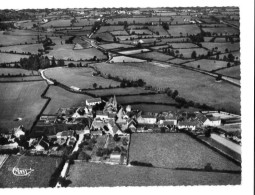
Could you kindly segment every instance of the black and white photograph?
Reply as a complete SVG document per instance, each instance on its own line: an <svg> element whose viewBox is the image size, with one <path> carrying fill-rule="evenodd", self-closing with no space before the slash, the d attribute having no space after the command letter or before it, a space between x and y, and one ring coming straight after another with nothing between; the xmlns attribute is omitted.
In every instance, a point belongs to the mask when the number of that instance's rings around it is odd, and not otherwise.
<svg viewBox="0 0 255 195"><path fill-rule="evenodd" d="M123 190L135 187L157 187L172 187L171 191L180 186L200 187L211 186L241 188L247 180L244 171L254 173L253 165L254 153L254 104L254 28L254 2L247 1L251 8L242 5L237 1L223 1L223 5L217 4L218 1L207 3L182 1L181 5L169 1L148 3L144 2L123 3L115 1L103 2L97 1L87 4L84 0L74 3L43 1L16 5L12 2L0 8L0 189L25 188L47 188L57 190L80 188L79 192L87 193L86 189L101 189L101 195L105 187L118 188ZM250 159L246 167L244 155ZM251 185L245 189L252 193ZM243 17L244 12L252 18Z"/></svg>

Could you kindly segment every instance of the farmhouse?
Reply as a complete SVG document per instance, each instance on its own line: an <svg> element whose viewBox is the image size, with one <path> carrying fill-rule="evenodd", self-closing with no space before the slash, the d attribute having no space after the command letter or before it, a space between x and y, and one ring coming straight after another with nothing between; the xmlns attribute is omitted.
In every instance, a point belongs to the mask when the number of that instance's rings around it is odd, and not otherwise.
<svg viewBox="0 0 255 195"><path fill-rule="evenodd" d="M139 124L155 124L157 120L157 117L154 115L150 113L145 113L139 112L137 118L138 125Z"/></svg>
<svg viewBox="0 0 255 195"><path fill-rule="evenodd" d="M101 98L93 98L91 99L86 99L86 105L90 106L94 106L94 105L102 103L101 102Z"/></svg>
<svg viewBox="0 0 255 195"><path fill-rule="evenodd" d="M178 126L179 129L186 129L195 130L196 128L199 124L197 121L179 121L177 126Z"/></svg>
<svg viewBox="0 0 255 195"><path fill-rule="evenodd" d="M209 116L209 117L206 116L201 113L197 113L196 115L196 119L203 125L201 126L220 126L221 124L221 119L218 117Z"/></svg>

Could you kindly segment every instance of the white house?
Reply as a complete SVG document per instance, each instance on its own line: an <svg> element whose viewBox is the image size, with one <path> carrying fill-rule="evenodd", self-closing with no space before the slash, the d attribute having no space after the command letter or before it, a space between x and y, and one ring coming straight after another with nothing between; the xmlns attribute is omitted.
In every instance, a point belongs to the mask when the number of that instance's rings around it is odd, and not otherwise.
<svg viewBox="0 0 255 195"><path fill-rule="evenodd" d="M86 99L86 105L91 106L98 104L102 103L101 102L101 98L94 98L90 99Z"/></svg>
<svg viewBox="0 0 255 195"><path fill-rule="evenodd" d="M195 130L198 124L198 122L196 121L180 121L178 124L178 128L181 129L186 129Z"/></svg>
<svg viewBox="0 0 255 195"><path fill-rule="evenodd" d="M23 130L23 126L22 125L17 128L14 128L14 133L13 133L15 137L20 138L20 136L25 135L25 132Z"/></svg>
<svg viewBox="0 0 255 195"><path fill-rule="evenodd" d="M137 119L138 124L155 124L157 120L156 116L152 115L144 114L139 113Z"/></svg>

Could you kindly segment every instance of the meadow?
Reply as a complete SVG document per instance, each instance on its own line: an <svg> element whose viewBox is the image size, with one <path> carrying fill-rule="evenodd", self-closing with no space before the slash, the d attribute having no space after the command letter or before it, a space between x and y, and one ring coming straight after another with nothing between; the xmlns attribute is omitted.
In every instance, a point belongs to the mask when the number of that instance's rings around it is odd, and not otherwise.
<svg viewBox="0 0 255 195"><path fill-rule="evenodd" d="M42 49L43 51L43 45L41 44L33 44L31 45L18 45L14 46L2 47L0 49L2 51L9 52L11 51L20 53L24 52L26 53L28 52L32 54L37 54L39 49Z"/></svg>
<svg viewBox="0 0 255 195"><path fill-rule="evenodd" d="M116 63L121 62L119 63L126 62L142 62L146 61L146 60L134 58L133 57L121 56L117 56L113 57L110 61L111 63L114 62L114 63L118 62Z"/></svg>
<svg viewBox="0 0 255 195"><path fill-rule="evenodd" d="M126 48L131 48L135 46L123 44L114 43L110 43L108 44L103 44L99 46L101 47L108 50L109 49L110 50L111 49Z"/></svg>
<svg viewBox="0 0 255 195"><path fill-rule="evenodd" d="M21 58L27 58L30 56L26 55L13 54L7 53L0 53L0 63L3 63L16 62L20 61Z"/></svg>
<svg viewBox="0 0 255 195"><path fill-rule="evenodd" d="M1 117L0 124L1 132L10 130L15 127L17 127L22 124L26 129L30 129L36 117L40 112L47 100L41 98L41 95L46 88L47 85L45 81L40 81L38 82L26 82L4 83L0 83L0 87L1 91L0 96L1 107L0 112L0 119ZM23 119L20 121L14 121L19 117Z"/></svg>
<svg viewBox="0 0 255 195"><path fill-rule="evenodd" d="M133 79L142 79L149 85L156 87L163 88L170 87L172 90L177 89L181 97L202 104L204 103L208 105L213 106L217 109L224 108L230 112L239 113L240 115L240 88L223 81L221 82L215 82L215 78L196 72L188 70L181 68L174 67L169 66L168 68L156 66L152 63L116 63L112 64L104 63L100 63L95 66L103 73L114 75L116 75L122 78Z"/></svg>
<svg viewBox="0 0 255 195"><path fill-rule="evenodd" d="M193 34L195 35L201 32L200 31L200 30L198 26L194 24L190 25L170 25L169 28L168 33L172 36L176 37L177 35L177 37L182 36L193 35Z"/></svg>
<svg viewBox="0 0 255 195"><path fill-rule="evenodd" d="M207 48L208 49L212 50L212 49L217 47L218 48L217 51L221 51L221 53L225 53L225 51L227 48L229 52L232 51L236 50L240 50L240 43L235 43L231 44L230 42L221 43L207 42L203 42L205 43L201 43L203 47Z"/></svg>
<svg viewBox="0 0 255 195"><path fill-rule="evenodd" d="M216 71L216 73L218 73L226 76L233 77L239 79L241 79L241 75L240 66L233 66L228 68L227 68Z"/></svg>
<svg viewBox="0 0 255 195"><path fill-rule="evenodd" d="M191 58L191 55L194 50L196 52L196 56L203 55L205 55L209 52L203 48L186 48L188 49L174 49L175 52L178 50L180 55L181 54L182 54L184 58Z"/></svg>
<svg viewBox="0 0 255 195"><path fill-rule="evenodd" d="M11 35L3 34L3 31L0 31L0 45L15 45L29 43L36 43L36 38L37 40L36 36L21 36Z"/></svg>
<svg viewBox="0 0 255 195"><path fill-rule="evenodd" d="M203 28L203 31L208 32L210 32L212 34L218 34L216 35L224 34L222 35L226 34L226 33L230 35L237 34L239 33L239 30L236 29L231 27L221 27L217 28Z"/></svg>
<svg viewBox="0 0 255 195"><path fill-rule="evenodd" d="M214 170L220 170L239 171L242 169L231 161L222 156L206 146L200 143L196 140L183 133L169 133L167 134L131 134L131 143L129 151L129 160L130 162L134 161L150 163L155 167L168 168L179 168L200 169L204 169L209 162Z"/></svg>
<svg viewBox="0 0 255 195"><path fill-rule="evenodd" d="M20 74L28 76L29 75L38 75L40 74L36 71L29 70L18 68L0 68L0 75L6 75L10 74L11 76L16 75L20 75Z"/></svg>
<svg viewBox="0 0 255 195"><path fill-rule="evenodd" d="M135 54L131 56L147 59L151 59L161 61L167 61L171 59L173 59L173 57L172 56L161 53L160 52L152 51L153 52L148 52L136 54Z"/></svg>

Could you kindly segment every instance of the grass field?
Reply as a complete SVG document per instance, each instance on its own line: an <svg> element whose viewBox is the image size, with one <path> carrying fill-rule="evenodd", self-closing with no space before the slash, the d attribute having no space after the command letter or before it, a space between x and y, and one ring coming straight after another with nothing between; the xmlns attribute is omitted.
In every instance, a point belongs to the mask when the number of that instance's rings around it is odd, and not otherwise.
<svg viewBox="0 0 255 195"><path fill-rule="evenodd" d="M8 158L0 170L0 188L12 188L17 187L21 188L42 187L49 187L50 181L53 174L55 172L62 160L61 158L50 157L36 156L9 156ZM22 169L29 169L31 168L33 170L30 175L26 177L18 176L13 175L12 171L14 167L16 167Z"/></svg>
<svg viewBox="0 0 255 195"><path fill-rule="evenodd" d="M105 41L113 42L114 40L113 35L108 32L103 32L101 33L97 33L92 36L92 38L94 38L98 37Z"/></svg>
<svg viewBox="0 0 255 195"><path fill-rule="evenodd" d="M132 94L147 93L151 91L147 90L146 90L140 87L128 87L126 88L116 88L110 89L94 90L87 90L87 92L91 93L98 96L102 96L115 95L125 95L129 94L128 95Z"/></svg>
<svg viewBox="0 0 255 195"><path fill-rule="evenodd" d="M204 28L202 29L206 32L210 32L212 34L219 34L217 35L223 34L223 35L227 33L227 34L231 35L233 34L237 34L240 32L236 29L231 27L221 27L217 28Z"/></svg>
<svg viewBox="0 0 255 195"><path fill-rule="evenodd" d="M20 61L21 58L27 58L30 56L26 55L13 54L5 53L0 53L0 63L3 63L16 62Z"/></svg>
<svg viewBox="0 0 255 195"><path fill-rule="evenodd" d="M130 35L127 33L128 32L124 30L120 31L116 30L118 31L111 31L110 33L114 35L121 35L119 36L126 35Z"/></svg>
<svg viewBox="0 0 255 195"><path fill-rule="evenodd" d="M193 61L195 60L193 59L184 60L179 58L175 58L166 62L169 62L175 64L179 64L188 62Z"/></svg>
<svg viewBox="0 0 255 195"><path fill-rule="evenodd" d="M0 45L12 45L25 44L26 42L29 43L35 43L36 41L36 36L16 36L8 35L4 35L2 31L0 31Z"/></svg>
<svg viewBox="0 0 255 195"><path fill-rule="evenodd" d="M151 52L141 53L132 55L132 56L146 59L151 59L161 61L167 61L171 59L173 59L173 57L165 54L160 53L160 52L153 51Z"/></svg>
<svg viewBox="0 0 255 195"><path fill-rule="evenodd" d="M88 60L95 57L93 56L95 56L99 59L107 59L107 56L105 55L100 51L94 48L78 50L73 50L74 45L72 44L67 44L63 45L57 45L53 46L53 50L50 50L49 54L45 54L48 56L54 56L56 60L57 59L65 59L78 60L82 59L83 60Z"/></svg>
<svg viewBox="0 0 255 195"><path fill-rule="evenodd" d="M143 52L147 52L151 50L148 49L136 49L134 50L121 51L117 53L128 55L133 54L138 54Z"/></svg>
<svg viewBox="0 0 255 195"><path fill-rule="evenodd" d="M19 74L26 75L38 75L40 74L36 71L27 70L19 68L0 68L0 75L9 75L7 74L14 75L21 75Z"/></svg>
<svg viewBox="0 0 255 195"><path fill-rule="evenodd" d="M236 60L236 57L239 61L240 59L240 51L235 51L237 52L230 52L235 58ZM229 53L225 53L227 54L221 54L219 55L219 59L223 59L225 55L227 58Z"/></svg>
<svg viewBox="0 0 255 195"><path fill-rule="evenodd" d="M218 47L217 51L222 51L220 52L225 53L225 51L227 48L230 53L230 51L239 50L240 48L240 43L234 43L232 44L228 42L226 43L219 43L209 42L206 42L202 43L202 46L206 48L211 50L216 47Z"/></svg>
<svg viewBox="0 0 255 195"><path fill-rule="evenodd" d="M242 79L241 78L240 66L234 66L232 67L231 67L217 71L215 72L217 73L228 76L233 77L238 79Z"/></svg>
<svg viewBox="0 0 255 195"><path fill-rule="evenodd" d="M122 25L118 25L120 26L117 25L115 26L101 26L99 30L98 29L97 33L107 32L118 31L123 31L124 30L124 26Z"/></svg>
<svg viewBox="0 0 255 195"><path fill-rule="evenodd" d="M130 29L129 34L133 34L132 33L139 35L153 35L154 33L147 29Z"/></svg>
<svg viewBox="0 0 255 195"><path fill-rule="evenodd" d="M173 43L173 42L177 43L190 42L190 39L186 37L181 37L183 38L167 38L161 39L161 41L157 43L160 44Z"/></svg>
<svg viewBox="0 0 255 195"><path fill-rule="evenodd" d="M53 69L48 69L45 71L45 75L50 78L56 79L58 81L68 86L74 86L82 89L85 88L89 88L93 89L93 84L97 82L97 86L108 87L110 85L114 87L115 86L119 86L119 82L113 81L114 80L105 79L101 77L92 75L94 71L93 69L89 68L51 68Z"/></svg>
<svg viewBox="0 0 255 195"><path fill-rule="evenodd" d="M43 49L43 45L41 44L34 44L30 45L18 45L14 46L2 47L0 49L2 51L7 51L7 52L11 51L20 53L25 52L25 53L30 52L32 54L36 54L38 53L38 49Z"/></svg>
<svg viewBox="0 0 255 195"><path fill-rule="evenodd" d="M41 95L47 86L45 81L41 81L39 82L29 82L7 83L0 83L0 87L1 91L0 96L1 107L0 112L0 126L2 130L9 130L22 124L26 129L30 129L36 117L39 113L47 101L43 99L42 100ZM13 121L19 117L23 119L20 121Z"/></svg>
<svg viewBox="0 0 255 195"><path fill-rule="evenodd" d="M40 26L44 27L59 26L71 26L71 19L59 19L57 20L53 20L49 22L42 25Z"/></svg>
<svg viewBox="0 0 255 195"><path fill-rule="evenodd" d="M122 41L129 40L130 40L131 37L135 39L139 38L138 37L138 35L131 35L129 36L115 36L116 38Z"/></svg>
<svg viewBox="0 0 255 195"><path fill-rule="evenodd" d="M132 109L135 110L140 110L146 112L151 112L158 113L168 111L183 111L187 112L188 111L192 112L200 110L197 108L190 107L188 108L178 108L175 106L164 105L154 104L132 104Z"/></svg>
<svg viewBox="0 0 255 195"><path fill-rule="evenodd" d="M175 37L182 36L192 35L192 34L196 35L196 34L200 33L200 30L198 26L194 24L190 25L170 25L169 28L168 33Z"/></svg>
<svg viewBox="0 0 255 195"><path fill-rule="evenodd" d="M241 183L241 175L239 174L216 173L204 172L185 171L166 169L143 167L129 167L118 165L112 166L112 165L93 163L75 162L70 168L67 179L71 180L71 183L69 187L86 187L119 186L168 186L172 185L176 186L185 185L225 185L229 184L232 185L236 185Z"/></svg>
<svg viewBox="0 0 255 195"><path fill-rule="evenodd" d="M19 81L17 82L24 81L43 81L42 77L40 76L31 76L25 77L20 76L16 77L0 77L0 82L14 82Z"/></svg>
<svg viewBox="0 0 255 195"><path fill-rule="evenodd" d="M117 75L122 78L135 79L143 79L147 85L163 88L169 87L172 89L178 89L180 96L193 101L198 102L202 104L205 103L208 105L214 106L216 108L222 108L222 107L231 112L240 113L240 88L232 85L226 82L215 82L215 78L195 72L180 68L174 67L164 68L156 66L151 63L115 63L113 64L101 63L96 65L99 70L104 73L113 75Z"/></svg>
<svg viewBox="0 0 255 195"><path fill-rule="evenodd" d="M80 94L75 94L65 90L59 87L55 86L51 86L48 91L47 90L46 96L51 98L51 100L46 108L43 113L44 114L56 114L59 108L63 107L65 108L69 107L73 107L82 105L86 105L85 104L86 99L90 99L91 97L86 95Z"/></svg>
<svg viewBox="0 0 255 195"><path fill-rule="evenodd" d="M188 48L186 49L173 49L176 51L178 50L179 52L179 54L183 54L183 57L187 58L191 58L191 55L193 51L195 51L197 56L201 55L205 55L209 52L203 48Z"/></svg>
<svg viewBox="0 0 255 195"><path fill-rule="evenodd" d="M130 48L135 46L122 44L114 43L110 43L108 44L104 44L99 46L101 47L108 50L109 49L110 51L110 49L125 48Z"/></svg>
<svg viewBox="0 0 255 195"><path fill-rule="evenodd" d="M144 62L145 60L135 58L123 56L115 56L117 57L113 57L110 61L111 62L115 62L113 63L120 62Z"/></svg>
<svg viewBox="0 0 255 195"><path fill-rule="evenodd" d="M170 43L169 46L172 46L174 48L189 48L198 47L198 46L192 43Z"/></svg>
<svg viewBox="0 0 255 195"><path fill-rule="evenodd" d="M215 70L220 68L227 67L227 63L229 62L223 61L209 60L205 59L201 59L201 60L194 61L186 63L184 65L189 67L198 68L197 66L200 65L200 69L204 70L209 71Z"/></svg>
<svg viewBox="0 0 255 195"><path fill-rule="evenodd" d="M130 147L129 152L129 160L130 162L134 161L150 163L154 166L158 167L167 168L181 168L200 169L204 169L207 163L210 163L213 169L218 170L227 170L234 171L241 170L241 168L235 164L219 154L185 134L181 133L172 133L168 134L132 134Z"/></svg>

